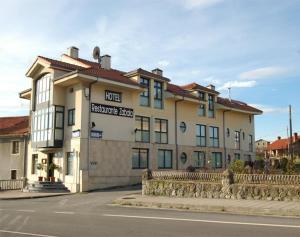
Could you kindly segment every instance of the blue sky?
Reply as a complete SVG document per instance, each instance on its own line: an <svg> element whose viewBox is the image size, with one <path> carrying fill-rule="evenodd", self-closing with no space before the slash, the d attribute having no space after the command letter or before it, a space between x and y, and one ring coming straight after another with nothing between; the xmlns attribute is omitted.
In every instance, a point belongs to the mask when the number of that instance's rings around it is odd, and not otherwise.
<svg viewBox="0 0 300 237"><path fill-rule="evenodd" d="M293 129L300 132L300 98L299 94L300 76L300 0L263 0L151 0L147 1L129 0L99 1L77 0L26 0L18 1L12 0L1 3L0 16L0 81L3 86L0 89L0 116L28 114L28 102L18 98L18 92L30 87L30 79L25 77L26 71L38 55L58 58L69 46L74 45L80 48L80 56L90 59L93 46L99 45L103 54L111 54L113 68L128 71L140 67L150 70L156 67L163 68L165 76L171 78L174 83L181 85L194 82L204 85L214 83L224 97L228 96L227 88L231 86L231 97L256 106L264 111L263 115L256 117L256 139L262 138L273 140L279 135L285 136L288 123L287 105L293 104Z"/></svg>

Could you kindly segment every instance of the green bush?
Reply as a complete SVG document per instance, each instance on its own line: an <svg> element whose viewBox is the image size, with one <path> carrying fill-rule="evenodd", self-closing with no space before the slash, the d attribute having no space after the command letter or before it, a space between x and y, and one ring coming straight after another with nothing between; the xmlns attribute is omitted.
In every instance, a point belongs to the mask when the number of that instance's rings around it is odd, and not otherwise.
<svg viewBox="0 0 300 237"><path fill-rule="evenodd" d="M234 160L230 165L230 170L235 173L243 173L244 169L244 161L240 160Z"/></svg>

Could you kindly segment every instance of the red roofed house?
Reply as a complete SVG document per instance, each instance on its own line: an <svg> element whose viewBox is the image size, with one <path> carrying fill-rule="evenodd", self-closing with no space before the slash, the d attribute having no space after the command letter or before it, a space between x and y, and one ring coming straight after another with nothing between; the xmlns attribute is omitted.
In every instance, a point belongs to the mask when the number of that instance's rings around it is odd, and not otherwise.
<svg viewBox="0 0 300 237"><path fill-rule="evenodd" d="M254 117L263 113L243 102L219 97L219 93L213 85L204 86L194 83L183 86L172 84L170 79L164 75L162 70L157 68L151 71L140 68L127 72L111 68L111 56L95 54L96 61L89 61L79 57L79 49L71 46L66 53L58 60L38 56L26 74L33 87L20 93L20 97L31 101L31 126L28 156L27 176L30 182L35 182L40 178L60 180L72 193L108 187L140 183L143 169L166 170L184 170L191 165L198 169L225 169L233 159L251 160L255 158L255 138ZM40 172L36 172L36 166L42 164L46 167ZM49 169L54 164L60 168L53 170Z"/></svg>
<svg viewBox="0 0 300 237"><path fill-rule="evenodd" d="M282 138L279 136L277 140L269 144L267 148L267 152L270 158L276 159L287 158L288 158L289 154L290 138ZM294 156L299 157L300 155L300 138L297 133L294 133L294 135L292 138L292 147L294 152Z"/></svg>
<svg viewBox="0 0 300 237"><path fill-rule="evenodd" d="M26 161L28 133L29 127L29 116L22 116L20 117L0 117L0 180L19 179L26 176L24 166Z"/></svg>

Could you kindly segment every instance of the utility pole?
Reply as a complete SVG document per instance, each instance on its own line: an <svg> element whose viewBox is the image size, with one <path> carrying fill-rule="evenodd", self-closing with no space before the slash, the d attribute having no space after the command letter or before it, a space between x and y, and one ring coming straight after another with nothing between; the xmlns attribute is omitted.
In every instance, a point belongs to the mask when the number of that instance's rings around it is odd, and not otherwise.
<svg viewBox="0 0 300 237"><path fill-rule="evenodd" d="M293 141L292 126L292 108L290 104L289 107L289 119L290 135L290 140L289 138L290 144L289 142L290 146L290 153L291 159L293 162L293 147L292 145Z"/></svg>

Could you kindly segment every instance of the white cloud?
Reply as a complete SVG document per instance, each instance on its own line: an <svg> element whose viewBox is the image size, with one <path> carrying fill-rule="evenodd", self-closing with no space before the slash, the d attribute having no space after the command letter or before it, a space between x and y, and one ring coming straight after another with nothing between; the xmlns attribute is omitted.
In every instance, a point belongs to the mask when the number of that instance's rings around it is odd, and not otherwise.
<svg viewBox="0 0 300 237"><path fill-rule="evenodd" d="M249 104L249 105L259 109L263 111L265 115L266 114L281 113L288 113L288 107L276 107L267 105L257 104Z"/></svg>
<svg viewBox="0 0 300 237"><path fill-rule="evenodd" d="M227 82L221 86L221 87L217 89L220 90L227 90L229 88L250 88L255 86L256 85L256 81L252 80L250 81L231 81Z"/></svg>
<svg viewBox="0 0 300 237"><path fill-rule="evenodd" d="M219 3L223 1L224 0L184 0L183 3L185 8L188 9L193 9L197 8L197 9L201 8L201 9L209 7Z"/></svg>
<svg viewBox="0 0 300 237"><path fill-rule="evenodd" d="M162 60L158 62L158 65L162 67L166 67L170 65L170 62L166 60Z"/></svg>
<svg viewBox="0 0 300 237"><path fill-rule="evenodd" d="M264 68L259 68L257 69L244 72L239 75L239 78L243 80L249 80L262 79L267 78L274 77L282 75L287 72L287 69L280 67L262 67Z"/></svg>

